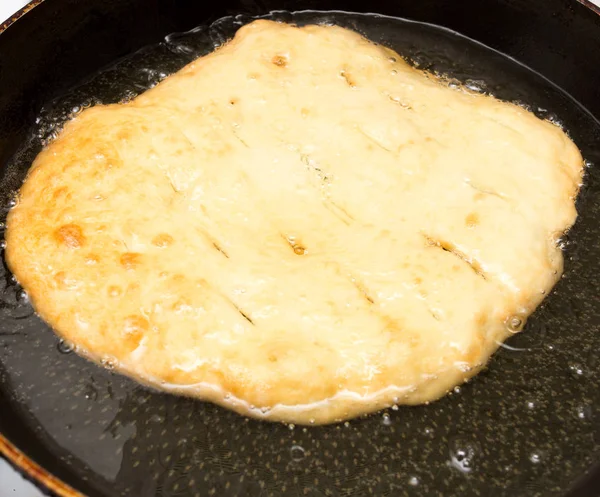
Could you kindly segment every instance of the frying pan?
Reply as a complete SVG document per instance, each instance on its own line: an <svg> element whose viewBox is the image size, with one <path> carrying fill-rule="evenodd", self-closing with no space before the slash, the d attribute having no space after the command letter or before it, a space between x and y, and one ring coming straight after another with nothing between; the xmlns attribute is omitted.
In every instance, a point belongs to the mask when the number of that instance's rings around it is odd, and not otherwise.
<svg viewBox="0 0 600 497"><path fill-rule="evenodd" d="M418 66L447 74L475 88L527 106L543 118L557 121L575 139L589 165L577 206L581 217L565 238L565 275L521 333L509 340L478 377L431 405L401 408L336 425L304 428L249 420L213 405L154 392L77 357L34 315L25 295L6 268L2 269L0 300L0 453L40 486L60 496L341 496L600 496L600 199L600 124L594 116L600 116L600 12L591 3L572 0L370 0L224 0L216 3L191 0L35 0L0 29L0 201L4 217L32 159L74 107L127 99L230 36L237 23L275 11L326 11L369 12L408 19L309 12L299 14L275 13L270 16L301 23L333 20L397 50ZM223 22L211 23L225 16L239 16ZM198 25L206 28L182 34Z"/></svg>

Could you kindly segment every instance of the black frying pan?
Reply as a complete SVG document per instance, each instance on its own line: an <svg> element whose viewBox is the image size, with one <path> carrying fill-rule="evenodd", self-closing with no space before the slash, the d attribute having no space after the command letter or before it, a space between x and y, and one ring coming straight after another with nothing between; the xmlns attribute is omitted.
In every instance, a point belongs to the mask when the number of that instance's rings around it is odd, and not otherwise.
<svg viewBox="0 0 600 497"><path fill-rule="evenodd" d="M0 29L0 187L3 217L32 159L74 107L131 97L233 34L237 22L278 9L294 10L310 9L373 12L445 26L514 58L532 69L457 34L432 26L391 19L340 14L275 14L276 18L302 23L333 20L395 49L421 67L446 73L478 89L527 105L541 117L562 122L591 164L578 202L579 220L565 240L566 273L562 280L520 333L496 354L487 369L467 385L430 406L400 408L339 425L305 428L249 420L210 404L152 392L127 379L103 370L72 354L33 313L23 292L4 269L0 297L0 451L25 473L60 495L119 496L399 496L403 495L476 496L600 496L600 420L600 124L594 116L600 116L600 17L593 5L569 0L375 0L370 3L354 0L229 0L215 4L198 0L37 0L12 24ZM187 35L164 36L210 23L228 14L246 14Z"/></svg>

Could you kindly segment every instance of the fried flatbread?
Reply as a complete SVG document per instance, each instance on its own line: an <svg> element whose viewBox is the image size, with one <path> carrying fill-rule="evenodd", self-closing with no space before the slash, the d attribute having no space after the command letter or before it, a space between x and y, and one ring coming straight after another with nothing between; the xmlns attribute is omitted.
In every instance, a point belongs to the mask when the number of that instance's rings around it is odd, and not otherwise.
<svg viewBox="0 0 600 497"><path fill-rule="evenodd" d="M157 388L212 401L252 417L298 423L328 423L398 404L417 404L436 399L480 370L502 341L518 330L562 274L563 258L556 239L576 221L575 201L584 165L578 149L560 128L519 107L448 85L412 68L393 52L334 25L297 27L261 20L241 28L231 42L192 63L129 103L93 107L81 113L37 156L8 219L6 257L9 266L28 293L37 312L60 336L76 345L79 353Z"/></svg>

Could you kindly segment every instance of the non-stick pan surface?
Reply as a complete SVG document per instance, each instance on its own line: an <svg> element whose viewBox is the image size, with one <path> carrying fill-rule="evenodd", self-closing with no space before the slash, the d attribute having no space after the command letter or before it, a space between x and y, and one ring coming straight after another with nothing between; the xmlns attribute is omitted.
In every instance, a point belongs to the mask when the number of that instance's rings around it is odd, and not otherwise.
<svg viewBox="0 0 600 497"><path fill-rule="evenodd" d="M541 74L479 44L435 26L384 17L336 13L274 13L273 18L301 23L334 21L393 48L419 66L457 78L473 89L527 105L541 117L557 121L570 133L590 165L578 204L580 218L565 240L566 275L528 323L524 332L511 340L494 357L487 370L440 401L421 407L402 407L339 425L303 428L246 419L213 405L154 392L79 358L34 315L25 295L5 269L2 276L0 299L0 449L27 473L34 473L60 494L71 495L69 489L32 464L32 460L80 493L92 496L390 496L411 495L472 496L599 495L598 471L592 468L600 459L600 125L593 115L600 116L600 16L574 1L509 1L335 2L225 2L217 6L181 1L45 0L0 35L0 146L3 217L33 157L67 117L85 105L113 102L134 96L232 35L239 24L275 9L297 10L311 8L377 12L448 26L513 56ZM114 64L115 60L153 42L150 47ZM192 33L165 35L203 25ZM243 16L214 21L229 14Z"/></svg>

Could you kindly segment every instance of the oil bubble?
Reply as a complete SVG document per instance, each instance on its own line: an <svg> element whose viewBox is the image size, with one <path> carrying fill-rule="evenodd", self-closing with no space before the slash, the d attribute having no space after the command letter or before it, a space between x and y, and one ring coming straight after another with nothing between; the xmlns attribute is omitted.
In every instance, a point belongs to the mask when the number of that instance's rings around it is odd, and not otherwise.
<svg viewBox="0 0 600 497"><path fill-rule="evenodd" d="M411 476L408 481L408 484L411 486L417 486L419 485L419 481L418 477L414 476Z"/></svg>
<svg viewBox="0 0 600 497"><path fill-rule="evenodd" d="M573 377L578 378L584 376L585 372L584 368L583 367L580 363L576 362L569 365L569 371Z"/></svg>
<svg viewBox="0 0 600 497"><path fill-rule="evenodd" d="M455 364L458 369L463 372L466 373L470 372L472 370L472 366L467 363L463 362L456 362Z"/></svg>
<svg viewBox="0 0 600 497"><path fill-rule="evenodd" d="M552 113L547 116L546 120L551 123L560 128L563 129L565 128L564 124L560 118L555 114Z"/></svg>
<svg viewBox="0 0 600 497"><path fill-rule="evenodd" d="M101 365L108 370L114 370L117 364L116 359L107 357L101 360Z"/></svg>
<svg viewBox="0 0 600 497"><path fill-rule="evenodd" d="M519 316L512 316L508 318L507 323L507 327L509 332L512 333L516 333L520 332L523 328L524 322Z"/></svg>
<svg viewBox="0 0 600 497"><path fill-rule="evenodd" d="M583 421L584 420L590 420L592 417L592 409L590 405L581 405L576 407L576 414L577 418Z"/></svg>
<svg viewBox="0 0 600 497"><path fill-rule="evenodd" d="M475 441L459 437L456 437L451 440L449 447L450 451L450 463L452 467L465 474L472 472L474 470L480 451L479 444Z"/></svg>
<svg viewBox="0 0 600 497"><path fill-rule="evenodd" d="M486 85L485 81L481 80L479 80L467 79L464 86L469 90L478 93L484 93L486 90Z"/></svg>
<svg viewBox="0 0 600 497"><path fill-rule="evenodd" d="M17 296L16 297L18 302L22 304L26 304L29 303L29 296L27 292L24 290L22 289L17 292Z"/></svg>
<svg viewBox="0 0 600 497"><path fill-rule="evenodd" d="M298 445L293 445L290 450L290 454L291 458L293 461L298 462L304 459L306 455L305 450L302 446Z"/></svg>
<svg viewBox="0 0 600 497"><path fill-rule="evenodd" d="M62 339L58 341L57 347L58 351L63 354L68 354L74 351L75 347L72 343Z"/></svg>
<svg viewBox="0 0 600 497"><path fill-rule="evenodd" d="M386 426L390 426L392 425L392 421L390 416L389 413L384 413L382 417L382 424Z"/></svg>

